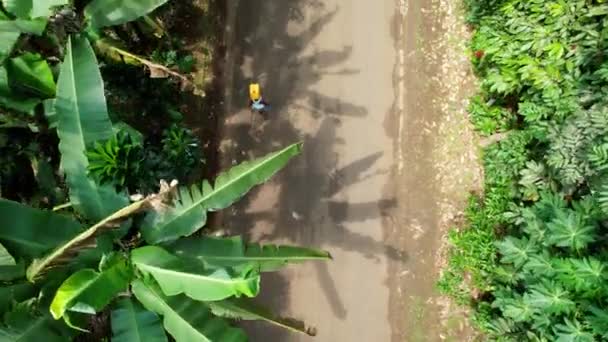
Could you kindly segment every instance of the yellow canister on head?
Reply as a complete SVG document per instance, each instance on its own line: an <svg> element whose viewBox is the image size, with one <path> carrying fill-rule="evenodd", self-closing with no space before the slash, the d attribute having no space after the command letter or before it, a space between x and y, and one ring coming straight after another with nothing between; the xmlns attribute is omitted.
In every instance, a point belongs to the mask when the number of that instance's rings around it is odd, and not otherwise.
<svg viewBox="0 0 608 342"><path fill-rule="evenodd" d="M261 97L260 85L257 83L253 83L249 85L249 89L250 99L253 101L260 99Z"/></svg>

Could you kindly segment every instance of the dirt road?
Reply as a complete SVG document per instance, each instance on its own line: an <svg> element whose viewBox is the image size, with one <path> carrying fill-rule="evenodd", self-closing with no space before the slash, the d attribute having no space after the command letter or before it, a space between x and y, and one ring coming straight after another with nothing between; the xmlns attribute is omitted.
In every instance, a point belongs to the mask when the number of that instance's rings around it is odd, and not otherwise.
<svg viewBox="0 0 608 342"><path fill-rule="evenodd" d="M459 341L463 338L461 318L442 305L433 288L437 276L444 225L459 213L464 194L473 179L445 190L443 175L458 174L453 168L470 169L475 158L467 128L458 126L467 120L462 113L467 63L461 50L456 61L448 61L446 41L452 29L444 24L454 21L455 15L449 1L401 0L233 0L228 2L228 54L225 71L226 85L226 111L221 148L223 167L273 151L293 142L305 141L305 152L269 183L256 189L233 209L223 214L223 225L256 241L294 244L324 248L332 253L335 261L294 266L263 279L261 300L283 314L292 315L318 328L317 341L431 341L453 338ZM247 107L247 84L254 79L260 81L266 98L273 106L266 121L259 117L252 125ZM262 324L248 325L253 341L310 341L309 337L290 334ZM448 112L459 114L450 119ZM444 120L453 120L447 127Z"/></svg>

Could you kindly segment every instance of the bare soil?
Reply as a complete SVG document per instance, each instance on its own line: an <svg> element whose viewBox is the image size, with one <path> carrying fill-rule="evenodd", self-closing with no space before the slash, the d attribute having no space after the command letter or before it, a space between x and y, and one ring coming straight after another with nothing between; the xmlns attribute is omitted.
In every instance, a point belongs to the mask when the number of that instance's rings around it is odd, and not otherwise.
<svg viewBox="0 0 608 342"><path fill-rule="evenodd" d="M222 224L231 231L244 234L251 240L312 246L329 250L335 258L332 262L299 265L263 279L261 300L280 313L293 315L318 328L317 341L464 341L472 338L464 313L436 293L435 284L444 261L447 229L462 214L468 192L479 187L480 171L477 159L477 143L469 125L465 109L473 84L465 49L468 36L457 7L458 0L354 0L294 0L290 1L228 0L225 69L225 114L221 122L220 162L223 168L262 155L299 140L305 143L305 152L269 183L257 188L235 207L222 213ZM265 98L273 105L268 118L252 117L247 107L247 84L252 80L261 81ZM257 323L246 325L254 341L307 341L311 339Z"/></svg>

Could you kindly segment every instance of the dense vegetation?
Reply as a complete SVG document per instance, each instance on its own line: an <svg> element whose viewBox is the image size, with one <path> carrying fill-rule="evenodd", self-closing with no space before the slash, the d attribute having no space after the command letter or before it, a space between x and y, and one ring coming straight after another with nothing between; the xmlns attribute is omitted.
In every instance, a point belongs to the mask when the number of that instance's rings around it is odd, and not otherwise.
<svg viewBox="0 0 608 342"><path fill-rule="evenodd" d="M484 194L471 197L465 226L451 232L450 239L453 245L449 263L439 283L440 289L473 308L473 320L489 339L505 341L589 341L608 340L608 96L608 4L598 0L466 0L468 19L475 31L470 46L472 63L481 83L480 93L471 100L470 115L473 123L482 135L503 134L502 139L482 150L485 171Z"/></svg>
<svg viewBox="0 0 608 342"><path fill-rule="evenodd" d="M302 150L301 144L294 144L268 156L238 165L216 177L215 181L199 180L188 186L178 186L178 180L186 184L203 165L199 140L184 125L176 101L182 92L202 94L184 73L193 67L192 58L174 49L173 43L158 42L159 48L149 49L138 47L148 36L165 37L154 11L168 0L129 1L3 0L0 6L0 196L0 341L55 341L111 339L115 341L168 341L167 331L175 341L246 341L245 333L225 319L262 320L309 335L315 332L296 321L277 317L249 299L258 295L261 273L273 271L290 262L329 259L327 252L290 246L263 246L242 241L239 237L223 238L210 236L200 229L205 227L208 212L225 209L257 185L266 181ZM127 49L131 46L140 50L135 53Z"/></svg>
<svg viewBox="0 0 608 342"><path fill-rule="evenodd" d="M439 284L440 288L463 303L472 305L474 323L493 340L520 341L592 341L608 339L608 244L608 109L606 100L608 86L608 5L602 1L568 0L552 1L538 0L467 0L468 19L475 31L470 47L474 68L481 81L481 91L471 102L471 120L482 135L504 132L504 138L483 150L485 178L483 195L471 197L465 227L451 232L450 262Z"/></svg>

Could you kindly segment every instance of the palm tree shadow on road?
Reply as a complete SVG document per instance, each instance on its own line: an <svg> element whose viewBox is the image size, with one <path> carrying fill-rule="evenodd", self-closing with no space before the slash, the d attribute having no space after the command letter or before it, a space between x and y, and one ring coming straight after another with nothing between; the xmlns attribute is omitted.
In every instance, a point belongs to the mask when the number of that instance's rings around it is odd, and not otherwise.
<svg viewBox="0 0 608 342"><path fill-rule="evenodd" d="M252 134L249 122L232 124L226 127L235 141L222 152L234 163L260 156L297 141L304 141L304 152L270 182L280 184L279 207L260 212L251 212L247 210L262 188L255 188L232 209L224 212L224 222L229 230L251 239L253 226L261 220L274 227L269 233L255 238L259 240L286 240L294 244L315 247L321 235L326 246L360 254L373 259L381 255L402 259L407 258L404 252L346 228L345 223L378 218L397 205L394 199L361 203L353 203L335 198L342 190L375 175L368 172L381 156L381 151L365 157L337 170L338 155L334 148L340 144L335 135L341 116L364 118L368 115L366 108L318 93L310 88L328 74L354 75L358 70L338 68L351 56L352 48L347 46L328 51L317 51L302 57L304 50L334 17L338 9L327 10L320 0L265 1L261 0L240 1L236 13L236 40L233 48L236 62L226 68L232 68L232 100L237 108L240 100L245 107L247 102L247 85L254 75L267 75L261 86L272 105L272 111L264 124L260 139ZM287 282L279 273L264 276L260 301L281 313L288 303L289 297ZM319 263L314 266L326 299L336 317L346 319L347 312L325 263ZM286 112L289 103L291 109L300 107L320 123L317 132L305 135L290 121ZM274 327L260 324L244 324L255 341L285 341L289 333ZM312 11L324 13L297 35L289 35L288 24L303 25L306 21L306 14ZM242 110L230 110L226 117L244 114Z"/></svg>

